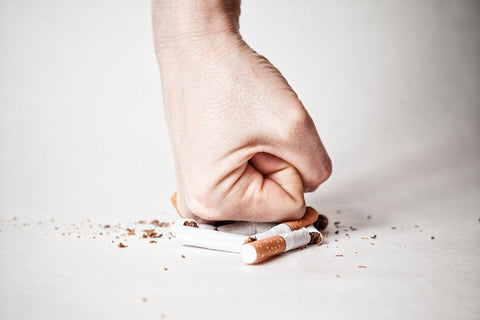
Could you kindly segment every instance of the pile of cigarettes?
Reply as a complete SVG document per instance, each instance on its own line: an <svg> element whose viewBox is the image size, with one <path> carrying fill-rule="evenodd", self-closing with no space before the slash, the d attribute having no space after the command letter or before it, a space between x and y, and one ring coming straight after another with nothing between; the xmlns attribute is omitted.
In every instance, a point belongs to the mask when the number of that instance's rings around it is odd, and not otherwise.
<svg viewBox="0 0 480 320"><path fill-rule="evenodd" d="M327 216L319 215L317 211L311 207L307 207L302 219L284 222L276 225L268 224L259 224L244 222L236 222L219 227L215 227L208 224L201 224L192 219L180 219L172 226L172 233L180 244L199 247L216 250L239 253L243 262L248 264L252 264L260 262L285 252L299 248L309 244L321 245L323 237L320 231L325 229L328 224ZM176 193L172 198L172 202L178 212L176 204Z"/></svg>

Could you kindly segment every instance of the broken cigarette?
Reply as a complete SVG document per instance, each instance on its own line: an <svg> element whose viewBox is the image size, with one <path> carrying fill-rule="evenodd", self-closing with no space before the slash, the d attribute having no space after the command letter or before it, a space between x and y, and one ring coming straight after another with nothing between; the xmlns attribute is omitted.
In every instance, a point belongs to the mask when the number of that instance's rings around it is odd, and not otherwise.
<svg viewBox="0 0 480 320"><path fill-rule="evenodd" d="M177 241L183 245L187 245L222 251L239 253L242 245L246 236L235 234L212 230L210 226L206 227L205 225L199 224L194 219L179 219L173 226L171 230Z"/></svg>
<svg viewBox="0 0 480 320"><path fill-rule="evenodd" d="M310 243L318 243L319 239L322 239L321 233L317 230L313 232L313 229L301 228L301 229L278 235L275 235L270 237L244 244L241 249L240 254L244 263L251 264L259 262L285 252L301 247Z"/></svg>
<svg viewBox="0 0 480 320"><path fill-rule="evenodd" d="M311 207L307 207L304 215L302 219L289 221L281 223L270 229L264 232L252 235L247 238L245 242L250 242L267 238L286 233L306 227L311 225L317 221L318 217L318 212Z"/></svg>

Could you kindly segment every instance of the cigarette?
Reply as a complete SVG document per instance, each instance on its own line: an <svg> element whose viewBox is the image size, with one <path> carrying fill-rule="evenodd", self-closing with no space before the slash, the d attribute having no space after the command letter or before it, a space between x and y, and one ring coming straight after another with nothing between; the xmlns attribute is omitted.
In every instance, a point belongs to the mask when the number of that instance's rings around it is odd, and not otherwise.
<svg viewBox="0 0 480 320"><path fill-rule="evenodd" d="M301 229L281 234L244 244L241 249L240 254L243 262L247 264L251 264L259 262L277 255L303 246L315 241L316 244L320 236L320 240L322 235L318 236L318 232L310 231L313 229L301 228Z"/></svg>
<svg viewBox="0 0 480 320"><path fill-rule="evenodd" d="M318 212L311 207L307 207L304 215L302 219L284 222L264 232L255 234L248 237L245 242L250 242L267 238L272 237L276 235L280 235L284 233L288 233L311 225L317 221L318 217Z"/></svg>
<svg viewBox="0 0 480 320"><path fill-rule="evenodd" d="M278 223L261 223L255 222L239 221L217 227L218 230L220 231L238 234L242 235L247 236L254 234L263 232L270 229Z"/></svg>
<svg viewBox="0 0 480 320"><path fill-rule="evenodd" d="M242 245L246 236L235 234L212 230L211 228L198 223L192 219L179 219L173 226L171 230L176 239L180 244L222 251L239 253Z"/></svg>

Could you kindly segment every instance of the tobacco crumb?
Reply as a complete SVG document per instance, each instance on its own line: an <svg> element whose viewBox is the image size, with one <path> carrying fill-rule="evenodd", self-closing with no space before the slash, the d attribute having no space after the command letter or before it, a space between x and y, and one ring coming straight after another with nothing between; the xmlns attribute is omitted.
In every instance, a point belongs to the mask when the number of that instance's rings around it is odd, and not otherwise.
<svg viewBox="0 0 480 320"><path fill-rule="evenodd" d="M337 254L336 257L343 257L343 254Z"/></svg>
<svg viewBox="0 0 480 320"><path fill-rule="evenodd" d="M419 228L419 225L416 225L413 227L418 228Z"/></svg>
<svg viewBox="0 0 480 320"><path fill-rule="evenodd" d="M111 226L107 224L108 225L105 225L102 227L106 229L111 227Z"/></svg>
<svg viewBox="0 0 480 320"><path fill-rule="evenodd" d="M185 259L185 256L183 255L181 255L181 258Z"/></svg>
<svg viewBox="0 0 480 320"><path fill-rule="evenodd" d="M147 300L146 296L145 298L144 296L142 299L142 302L146 302Z"/></svg>
<svg viewBox="0 0 480 320"><path fill-rule="evenodd" d="M370 239L368 238L370 237L361 237L361 239L366 240Z"/></svg>
<svg viewBox="0 0 480 320"><path fill-rule="evenodd" d="M338 274L336 274L336 277L338 278L342 277Z"/></svg>
<svg viewBox="0 0 480 320"><path fill-rule="evenodd" d="M355 251L357 252L353 252L356 254L358 254L358 251Z"/></svg>
<svg viewBox="0 0 480 320"><path fill-rule="evenodd" d="M436 238L433 236L430 237L432 241L433 240Z"/></svg>
<svg viewBox="0 0 480 320"><path fill-rule="evenodd" d="M350 228L352 231L356 231L358 229L355 227L350 226Z"/></svg>
<svg viewBox="0 0 480 320"><path fill-rule="evenodd" d="M96 237L94 236L91 238L96 239Z"/></svg>
<svg viewBox="0 0 480 320"><path fill-rule="evenodd" d="M158 227L167 227L171 224L167 222L160 222L157 220L153 220L149 223L155 225Z"/></svg>
<svg viewBox="0 0 480 320"><path fill-rule="evenodd" d="M185 221L184 224L184 226L193 227L198 227L198 224L194 221Z"/></svg>
<svg viewBox="0 0 480 320"><path fill-rule="evenodd" d="M157 243L157 241L153 240L148 241L151 243Z"/></svg>
<svg viewBox="0 0 480 320"><path fill-rule="evenodd" d="M145 221L144 220L140 220L136 223L141 224L145 224Z"/></svg>
<svg viewBox="0 0 480 320"><path fill-rule="evenodd" d="M168 271L168 268L164 267L164 271Z"/></svg>
<svg viewBox="0 0 480 320"><path fill-rule="evenodd" d="M114 240L110 241L113 243L114 243Z"/></svg>
<svg viewBox="0 0 480 320"><path fill-rule="evenodd" d="M169 240L172 238L169 236L168 239Z"/></svg>
<svg viewBox="0 0 480 320"><path fill-rule="evenodd" d="M328 224L328 219L325 215L319 214L317 221L314 223L314 227L318 229L319 230L323 230L327 228Z"/></svg>
<svg viewBox="0 0 480 320"><path fill-rule="evenodd" d="M373 239L376 239L377 237L377 235L374 235L369 238Z"/></svg>
<svg viewBox="0 0 480 320"><path fill-rule="evenodd" d="M121 242L119 242L118 247L121 248L125 248L129 246L125 245Z"/></svg>
<svg viewBox="0 0 480 320"><path fill-rule="evenodd" d="M359 265L358 268L367 268L367 267L363 265Z"/></svg>
<svg viewBox="0 0 480 320"><path fill-rule="evenodd" d="M339 221L335 221L334 224L336 226L337 226L342 222Z"/></svg>
<svg viewBox="0 0 480 320"><path fill-rule="evenodd" d="M128 235L135 235L135 229L132 229L126 228L126 230L128 233Z"/></svg>
<svg viewBox="0 0 480 320"><path fill-rule="evenodd" d="M320 233L316 232L309 232L311 239L309 243L310 244L320 244L322 240L322 235Z"/></svg>
<svg viewBox="0 0 480 320"><path fill-rule="evenodd" d="M336 230L334 233L338 235L339 234L339 230Z"/></svg>

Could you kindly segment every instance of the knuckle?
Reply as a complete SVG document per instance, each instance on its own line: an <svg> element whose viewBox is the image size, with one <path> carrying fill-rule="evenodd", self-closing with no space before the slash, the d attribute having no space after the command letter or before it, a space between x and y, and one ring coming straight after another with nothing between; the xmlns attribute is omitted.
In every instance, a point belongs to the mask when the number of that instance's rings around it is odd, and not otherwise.
<svg viewBox="0 0 480 320"><path fill-rule="evenodd" d="M319 166L317 170L315 170L315 174L311 177L311 186L308 191L310 192L315 190L332 175L332 163L330 158L327 154Z"/></svg>
<svg viewBox="0 0 480 320"><path fill-rule="evenodd" d="M312 121L310 117L307 112L303 109L298 108L298 109L288 115L287 124L284 133L284 138L289 141L299 138L301 132L305 130L309 127Z"/></svg>

